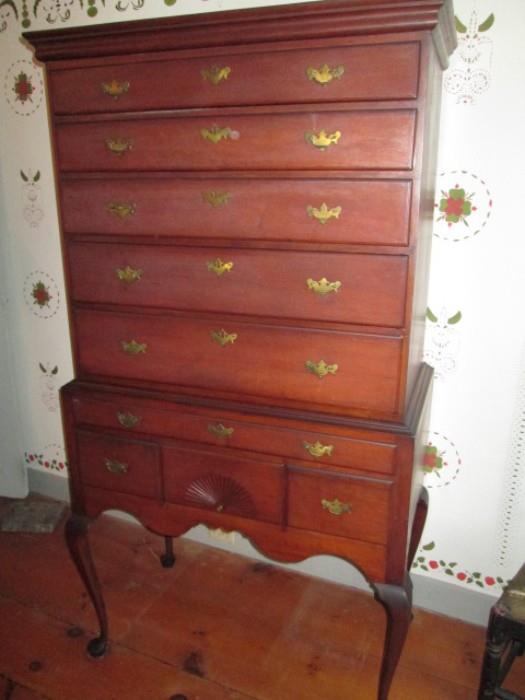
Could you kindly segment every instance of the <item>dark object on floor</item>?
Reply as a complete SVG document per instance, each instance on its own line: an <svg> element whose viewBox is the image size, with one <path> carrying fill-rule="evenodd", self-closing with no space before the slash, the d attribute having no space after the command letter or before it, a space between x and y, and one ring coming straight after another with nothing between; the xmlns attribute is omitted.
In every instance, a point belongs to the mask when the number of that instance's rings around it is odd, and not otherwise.
<svg viewBox="0 0 525 700"><path fill-rule="evenodd" d="M521 696L501 688L515 659L523 655L525 648L525 563L509 584L500 598L492 608L487 631L486 647L481 676L478 700L491 700L497 698L504 700L524 700Z"/></svg>
<svg viewBox="0 0 525 700"><path fill-rule="evenodd" d="M7 532L16 532L49 533L54 531L64 511L65 507L63 503L51 501L36 501L28 498L28 499L14 501L6 506L2 511L0 518L0 531Z"/></svg>

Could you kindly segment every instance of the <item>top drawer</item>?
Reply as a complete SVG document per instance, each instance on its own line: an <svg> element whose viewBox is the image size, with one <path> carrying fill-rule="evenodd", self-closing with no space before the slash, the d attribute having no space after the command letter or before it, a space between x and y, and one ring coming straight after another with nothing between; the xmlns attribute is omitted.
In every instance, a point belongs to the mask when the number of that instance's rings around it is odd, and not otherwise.
<svg viewBox="0 0 525 700"><path fill-rule="evenodd" d="M66 114L131 111L141 109L295 103L413 98L417 96L419 59L419 43L400 43L377 45L315 48L311 49L215 55L136 63L129 61L114 65L53 71L50 76L52 106L55 113Z"/></svg>

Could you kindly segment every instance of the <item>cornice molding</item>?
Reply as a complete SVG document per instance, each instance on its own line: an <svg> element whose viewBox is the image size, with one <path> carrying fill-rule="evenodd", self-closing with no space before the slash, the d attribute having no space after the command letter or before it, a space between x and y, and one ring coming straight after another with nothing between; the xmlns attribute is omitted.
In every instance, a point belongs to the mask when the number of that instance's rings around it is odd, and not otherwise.
<svg viewBox="0 0 525 700"><path fill-rule="evenodd" d="M36 58L43 62L65 59L88 58L195 48L243 45L265 42L337 37L417 31L432 32L438 56L443 67L448 64L448 57L457 44L452 5L452 0L388 0L381 2L374 0L322 0L318 2L262 8L214 12L173 17L24 33L23 38L35 48Z"/></svg>

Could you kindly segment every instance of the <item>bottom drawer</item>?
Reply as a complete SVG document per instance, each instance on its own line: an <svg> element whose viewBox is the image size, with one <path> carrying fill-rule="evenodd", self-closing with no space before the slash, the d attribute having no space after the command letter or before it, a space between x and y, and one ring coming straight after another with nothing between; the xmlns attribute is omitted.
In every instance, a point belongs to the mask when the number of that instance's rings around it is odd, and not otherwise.
<svg viewBox="0 0 525 700"><path fill-rule="evenodd" d="M176 446L163 449L165 499L169 501L220 513L276 523L282 523L284 514L285 472L282 464L268 460L260 460L249 457L235 457L219 452L205 451Z"/></svg>
<svg viewBox="0 0 525 700"><path fill-rule="evenodd" d="M153 499L161 497L161 483L159 457L159 448L155 443L117 438L81 431L77 431L78 465L81 480L85 484L119 492L137 495Z"/></svg>
<svg viewBox="0 0 525 700"><path fill-rule="evenodd" d="M296 468L290 468L288 484L288 526L383 544L387 542L388 533L389 507L392 483L361 479L338 473Z"/></svg>

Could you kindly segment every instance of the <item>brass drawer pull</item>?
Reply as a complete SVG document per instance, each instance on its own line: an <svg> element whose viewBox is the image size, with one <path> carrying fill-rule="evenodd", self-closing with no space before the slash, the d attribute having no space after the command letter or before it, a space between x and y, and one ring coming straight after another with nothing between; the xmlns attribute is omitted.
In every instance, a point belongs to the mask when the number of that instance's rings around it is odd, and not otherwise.
<svg viewBox="0 0 525 700"><path fill-rule="evenodd" d="M321 224L326 224L331 218L339 219L340 215L342 212L342 207L340 206L329 208L326 203L323 202L319 208L311 206L307 206L307 213L310 218L313 218Z"/></svg>
<svg viewBox="0 0 525 700"><path fill-rule="evenodd" d="M320 150L325 150L329 147L338 143L341 137L342 133L338 130L330 134L326 134L325 130L321 130L318 134L311 132L306 132L305 137L306 141Z"/></svg>
<svg viewBox="0 0 525 700"><path fill-rule="evenodd" d="M351 513L351 505L347 503L342 502L337 499L330 501L326 499L322 499L321 502L323 509L328 511L331 514L335 516L339 516L343 515L347 513Z"/></svg>
<svg viewBox="0 0 525 700"><path fill-rule="evenodd" d="M116 268L115 273L119 280L127 284L131 284L140 280L143 274L143 270L127 266L124 268Z"/></svg>
<svg viewBox="0 0 525 700"><path fill-rule="evenodd" d="M117 138L119 139L109 139L104 140L109 151L119 156L123 155L124 153L133 149L133 140L131 139Z"/></svg>
<svg viewBox="0 0 525 700"><path fill-rule="evenodd" d="M216 342L222 347L224 347L228 344L233 344L238 337L238 333L228 333L223 329L211 331L211 335L212 339Z"/></svg>
<svg viewBox="0 0 525 700"><path fill-rule="evenodd" d="M218 276L222 276L225 272L229 272L233 269L234 263L232 262L224 262L218 258L214 261L207 262L207 268L209 271L214 273Z"/></svg>
<svg viewBox="0 0 525 700"><path fill-rule="evenodd" d="M120 82L114 79L109 82L101 82L101 88L103 93L116 100L123 95L129 92L130 85L129 81Z"/></svg>
<svg viewBox="0 0 525 700"><path fill-rule="evenodd" d="M119 218L123 219L134 215L136 211L136 205L133 203L118 203L112 202L107 205L107 211Z"/></svg>
<svg viewBox="0 0 525 700"><path fill-rule="evenodd" d="M106 458L104 461L105 466L107 471L113 474L124 474L128 473L128 465L119 461Z"/></svg>
<svg viewBox="0 0 525 700"><path fill-rule="evenodd" d="M330 282L325 278L320 279L322 280L316 281L310 277L306 282L308 289L312 290L317 294L321 296L325 296L331 293L337 293L343 284L340 281Z"/></svg>
<svg viewBox="0 0 525 700"><path fill-rule="evenodd" d="M344 66L341 65L331 68L325 63L321 68L317 69L312 67L307 68L306 72L308 79L322 86L326 86L335 79L340 79L343 75L345 71Z"/></svg>
<svg viewBox="0 0 525 700"><path fill-rule="evenodd" d="M224 438L231 437L234 432L234 428L225 427L221 422L217 424L208 424L208 431L215 436L220 438Z"/></svg>
<svg viewBox="0 0 525 700"><path fill-rule="evenodd" d="M304 448L308 451L311 456L318 458L325 456L332 456L333 450L333 445L324 445L318 441L311 443L304 441L303 444Z"/></svg>
<svg viewBox="0 0 525 700"><path fill-rule="evenodd" d="M232 196L229 192L223 192L210 191L206 192L203 192L202 195L204 202L215 208L217 208L228 204Z"/></svg>
<svg viewBox="0 0 525 700"><path fill-rule="evenodd" d="M141 417L135 415L129 412L124 412L120 411L116 413L118 421L123 427L128 428L133 428L137 426L141 421Z"/></svg>
<svg viewBox="0 0 525 700"><path fill-rule="evenodd" d="M121 346L123 350L126 354L132 355L145 354L147 350L147 343L140 343L134 340L129 341L121 341Z"/></svg>
<svg viewBox="0 0 525 700"><path fill-rule="evenodd" d="M210 128L203 128L200 132L202 137L214 144L218 144L222 140L238 140L240 135L239 132L228 127L220 127L216 125Z"/></svg>
<svg viewBox="0 0 525 700"><path fill-rule="evenodd" d="M329 374L335 375L338 370L338 365L336 364L329 365L323 359L316 363L310 360L305 363L306 368L320 379L322 379Z"/></svg>
<svg viewBox="0 0 525 700"><path fill-rule="evenodd" d="M230 74L232 69L228 66L219 67L215 65L209 68L201 70L201 75L203 79L208 81L216 86L222 81L227 80Z"/></svg>

